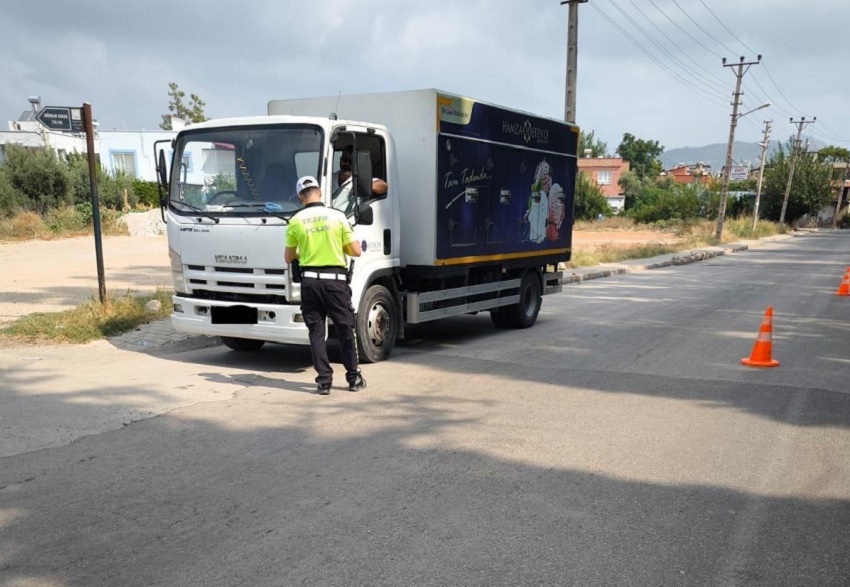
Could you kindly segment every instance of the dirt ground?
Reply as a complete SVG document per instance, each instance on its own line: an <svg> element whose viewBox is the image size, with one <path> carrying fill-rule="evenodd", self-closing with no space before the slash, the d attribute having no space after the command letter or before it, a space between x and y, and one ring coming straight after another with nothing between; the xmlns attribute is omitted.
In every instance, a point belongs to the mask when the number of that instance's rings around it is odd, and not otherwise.
<svg viewBox="0 0 850 587"><path fill-rule="evenodd" d="M52 312L72 308L87 299L98 296L98 283L94 239L90 236L46 241L0 242L0 264L3 268L0 289L0 326L34 312ZM140 293L154 292L158 287L171 288L171 281L166 236L152 235L105 237L103 241L104 269L107 293L124 294L130 291ZM579 250L597 247L602 244L627 245L656 242L672 242L676 240L675 235L663 232L622 230L594 231L578 230L573 233L574 250Z"/></svg>
<svg viewBox="0 0 850 587"><path fill-rule="evenodd" d="M94 238L90 236L46 241L0 242L0 264L3 268L0 289L0 325L35 312L50 312L68 309L98 294L98 280ZM108 294L123 294L129 292L153 292L159 287L172 287L166 236L118 236L103 238L104 275Z"/></svg>

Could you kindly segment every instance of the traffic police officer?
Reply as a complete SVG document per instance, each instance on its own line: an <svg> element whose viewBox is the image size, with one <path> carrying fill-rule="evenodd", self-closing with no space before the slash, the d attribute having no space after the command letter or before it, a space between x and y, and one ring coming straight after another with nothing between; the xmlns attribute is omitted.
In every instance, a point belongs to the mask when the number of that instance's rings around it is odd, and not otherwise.
<svg viewBox="0 0 850 587"><path fill-rule="evenodd" d="M326 318L331 317L339 338L349 391L358 391L367 385L358 368L358 360L354 337L355 319L347 277L346 256L359 257L361 253L360 243L355 240L351 226L343 212L324 206L321 199L321 190L315 177L305 176L298 180L296 187L299 200L304 207L291 218L287 227L284 258L288 265L297 259L301 268L301 310L308 329L314 367L317 372L316 382L319 395L328 395L331 389L333 372L328 358L326 344Z"/></svg>

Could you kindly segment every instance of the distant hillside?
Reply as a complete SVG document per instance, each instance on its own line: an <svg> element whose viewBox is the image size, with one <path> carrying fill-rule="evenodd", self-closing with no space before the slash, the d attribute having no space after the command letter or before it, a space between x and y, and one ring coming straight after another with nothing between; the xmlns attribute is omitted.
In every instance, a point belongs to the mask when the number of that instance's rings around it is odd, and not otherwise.
<svg viewBox="0 0 850 587"><path fill-rule="evenodd" d="M713 172L719 173L725 163L727 144L721 143L697 147L686 147L667 150L660 156L664 169L669 169L679 164L692 164L700 162L710 165ZM736 165L755 167L760 165L761 146L757 143L740 142L735 141L733 149L733 160ZM778 149L779 141L772 141L767 154L768 158ZM809 150L821 148L823 144L817 141L810 141Z"/></svg>
<svg viewBox="0 0 850 587"><path fill-rule="evenodd" d="M710 165L713 173L719 172L725 163L727 145L718 143L699 147L687 147L671 149L663 153L660 158L663 164L664 169L670 169L679 164L692 164L700 162ZM760 164L761 147L758 143L736 142L733 148L733 159L736 164L741 165L755 167ZM768 157L777 147L776 143L772 141Z"/></svg>

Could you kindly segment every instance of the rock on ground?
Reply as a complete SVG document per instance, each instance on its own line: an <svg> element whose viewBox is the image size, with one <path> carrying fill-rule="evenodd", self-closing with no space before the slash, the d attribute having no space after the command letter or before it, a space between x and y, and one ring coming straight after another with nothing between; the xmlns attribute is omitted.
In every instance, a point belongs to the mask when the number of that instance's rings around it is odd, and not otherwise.
<svg viewBox="0 0 850 587"><path fill-rule="evenodd" d="M161 213L159 209L155 209L144 212L132 212L125 215L120 219L128 228L130 236L153 236L166 234L166 226L161 217Z"/></svg>

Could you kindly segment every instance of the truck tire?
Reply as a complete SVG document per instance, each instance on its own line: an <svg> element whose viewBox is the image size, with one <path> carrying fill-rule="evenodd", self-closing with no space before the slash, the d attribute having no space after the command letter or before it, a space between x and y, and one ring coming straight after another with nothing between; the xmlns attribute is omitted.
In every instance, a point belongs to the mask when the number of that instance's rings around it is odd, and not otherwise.
<svg viewBox="0 0 850 587"><path fill-rule="evenodd" d="M391 292L385 287L381 285L372 285L366 291L361 300L356 319L356 336L359 361L365 364L383 361L387 359L394 347L399 328L397 308Z"/></svg>
<svg viewBox="0 0 850 587"><path fill-rule="evenodd" d="M496 327L505 329L511 327L507 310L508 309L503 307L490 311L491 320Z"/></svg>
<svg viewBox="0 0 850 587"><path fill-rule="evenodd" d="M248 352L260 350L264 345L266 341L260 340L230 337L226 337L222 336L221 338L223 343L232 350L240 352Z"/></svg>
<svg viewBox="0 0 850 587"><path fill-rule="evenodd" d="M534 325L538 316L542 303L542 285L538 272L529 270L523 275L519 289L520 299L519 304L503 307L500 313L504 313L508 327L518 329L528 328Z"/></svg>

